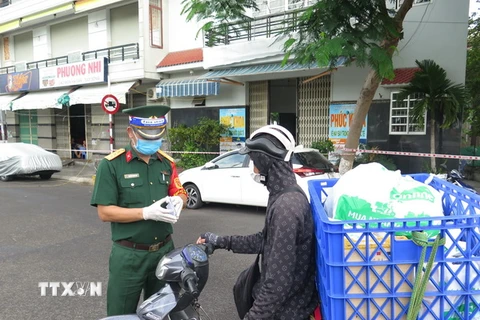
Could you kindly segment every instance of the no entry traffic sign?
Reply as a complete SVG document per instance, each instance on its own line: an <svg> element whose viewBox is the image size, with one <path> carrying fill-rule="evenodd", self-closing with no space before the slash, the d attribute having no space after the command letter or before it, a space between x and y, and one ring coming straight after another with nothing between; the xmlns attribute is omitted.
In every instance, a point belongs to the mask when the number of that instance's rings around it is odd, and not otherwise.
<svg viewBox="0 0 480 320"><path fill-rule="evenodd" d="M102 98L101 105L104 111L108 114L112 114L112 115L118 112L120 108L120 104L118 100L115 96L111 94L107 94Z"/></svg>

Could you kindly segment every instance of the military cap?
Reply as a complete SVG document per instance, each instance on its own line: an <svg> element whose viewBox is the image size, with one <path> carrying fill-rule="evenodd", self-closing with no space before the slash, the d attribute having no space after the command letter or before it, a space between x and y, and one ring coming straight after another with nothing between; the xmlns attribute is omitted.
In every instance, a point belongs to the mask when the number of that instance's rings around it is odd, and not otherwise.
<svg viewBox="0 0 480 320"><path fill-rule="evenodd" d="M121 111L129 115L129 124L134 130L137 133L144 139L151 140L155 140L161 138L165 130L167 124L167 120L164 116L170 111L170 107L162 105L151 105L147 106L144 106L127 109Z"/></svg>

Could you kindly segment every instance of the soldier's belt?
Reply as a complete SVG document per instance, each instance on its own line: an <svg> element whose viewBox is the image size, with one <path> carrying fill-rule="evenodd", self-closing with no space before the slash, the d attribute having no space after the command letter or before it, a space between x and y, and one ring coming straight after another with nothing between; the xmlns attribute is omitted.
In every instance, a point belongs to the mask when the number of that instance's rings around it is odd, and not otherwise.
<svg viewBox="0 0 480 320"><path fill-rule="evenodd" d="M168 243L172 239L171 235L168 235L164 240L158 243L150 245L144 244L140 244L136 243L126 240L120 240L116 241L116 243L122 246L139 250L143 250L151 252L153 252L157 251Z"/></svg>

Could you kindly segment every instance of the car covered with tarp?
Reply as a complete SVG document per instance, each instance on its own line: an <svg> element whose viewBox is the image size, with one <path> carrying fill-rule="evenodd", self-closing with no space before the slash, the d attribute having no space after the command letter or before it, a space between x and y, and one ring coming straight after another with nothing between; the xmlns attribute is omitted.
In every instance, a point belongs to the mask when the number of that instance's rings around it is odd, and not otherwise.
<svg viewBox="0 0 480 320"><path fill-rule="evenodd" d="M50 152L34 144L22 143L0 143L0 180L5 181L11 180L18 176L33 176L37 175L44 180L50 179L53 174L62 170L62 160L57 154Z"/></svg>

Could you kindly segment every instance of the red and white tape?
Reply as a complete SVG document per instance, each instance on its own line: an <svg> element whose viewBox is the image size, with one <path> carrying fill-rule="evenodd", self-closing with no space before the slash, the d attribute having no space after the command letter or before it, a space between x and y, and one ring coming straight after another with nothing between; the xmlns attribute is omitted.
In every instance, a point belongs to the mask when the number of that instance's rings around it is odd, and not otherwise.
<svg viewBox="0 0 480 320"><path fill-rule="evenodd" d="M341 151L332 153L340 155L343 153L366 153L379 154L390 155L405 156L437 158L451 159L470 160L480 160L480 156L457 155L447 154L416 153L416 152L391 151L379 150L354 149L344 148L338 150ZM178 151L166 151L167 153L174 154L203 154L218 155L222 152L210 152ZM88 149L86 150L81 150L84 152L88 152L108 154L112 151L108 150ZM66 151L70 153L71 149L55 149L45 148L51 151Z"/></svg>
<svg viewBox="0 0 480 320"><path fill-rule="evenodd" d="M457 155L447 154L443 154L421 153L412 152L392 151L377 150L355 149L349 149L345 148L340 150L343 152L366 153L380 154L391 155L406 156L421 157L438 158L451 159L472 160L480 160L480 156Z"/></svg>
<svg viewBox="0 0 480 320"><path fill-rule="evenodd" d="M183 151L165 151L166 153L173 154L207 154L218 155L222 153L220 152L203 152ZM101 149L87 149L85 150L80 150L83 152L108 154L112 152L111 151L106 149L105 150ZM44 148L50 151L64 151L69 152L73 150L71 149L62 149ZM114 151L116 150L115 148Z"/></svg>

